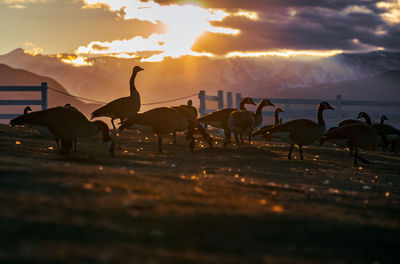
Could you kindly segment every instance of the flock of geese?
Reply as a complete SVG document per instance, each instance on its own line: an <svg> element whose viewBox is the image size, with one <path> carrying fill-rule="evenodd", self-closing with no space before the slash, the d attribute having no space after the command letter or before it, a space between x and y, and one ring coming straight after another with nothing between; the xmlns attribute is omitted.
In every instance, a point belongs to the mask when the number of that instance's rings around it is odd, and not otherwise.
<svg viewBox="0 0 400 264"><path fill-rule="evenodd" d="M119 130L132 129L155 134L158 139L158 151L163 152L162 143L165 136L172 134L176 145L176 132L186 132L186 138L189 142L189 149L193 153L195 145L195 135L199 133L211 148L213 140L203 125L218 128L224 131L223 146L229 145L232 133L238 145L243 142L243 137L247 136L250 145L254 136L263 136L268 140L277 138L290 144L288 158L291 159L293 148L296 145L300 154L300 159L303 160L303 154L302 147L319 141L320 145L328 141L348 149L356 166L358 160L367 163L369 162L357 154L359 149L373 150L380 146L384 149L390 148L393 152L397 153L396 146L400 138L400 131L384 122L387 118L383 116L380 123L372 123L370 117L365 112L361 112L357 118L345 120L339 123L337 127L330 128L327 132L323 116L324 110L335 110L328 102L320 102L317 113L317 122L307 119L297 119L283 123L278 114L284 111L278 107L275 111L275 121L273 125L266 126L253 130L262 124L262 111L264 107L275 106L267 99L262 100L258 105L255 113L246 109L246 105L256 105L250 96L243 98L240 103L240 109L230 108L220 109L198 118L198 113L191 100L185 105L166 107L158 107L142 113L138 113L141 106L140 96L135 86L135 79L138 72L143 71L142 67L134 66L130 80L130 95L110 102L92 113L91 119L99 117L110 117L114 131L116 128L114 122L117 119L121 120ZM24 110L24 114L10 121L11 126L22 125L27 126L36 130L43 134L55 136L58 149L61 155L68 155L72 149L76 152L76 139L82 137L89 137L101 132L103 141L108 152L114 157L115 147L108 127L102 120L90 121L77 109L69 104L40 111L32 112L29 106ZM361 122L359 118L364 118L366 122Z"/></svg>

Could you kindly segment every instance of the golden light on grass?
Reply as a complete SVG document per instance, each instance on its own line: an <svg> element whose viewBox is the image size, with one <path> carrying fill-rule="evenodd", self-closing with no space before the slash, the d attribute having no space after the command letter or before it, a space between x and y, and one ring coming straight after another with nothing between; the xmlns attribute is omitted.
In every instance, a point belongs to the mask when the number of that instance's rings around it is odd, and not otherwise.
<svg viewBox="0 0 400 264"><path fill-rule="evenodd" d="M284 208L282 206L278 205L274 205L272 208L272 210L273 212L280 213L284 211Z"/></svg>
<svg viewBox="0 0 400 264"><path fill-rule="evenodd" d="M390 195L389 191L388 193L387 191L385 194L385 197L389 197Z"/></svg>
<svg viewBox="0 0 400 264"><path fill-rule="evenodd" d="M16 145L20 145L21 143L22 142L17 140L15 143Z"/></svg>
<svg viewBox="0 0 400 264"><path fill-rule="evenodd" d="M265 199L261 199L263 200L260 200L260 204L263 205L267 204L267 201Z"/></svg>

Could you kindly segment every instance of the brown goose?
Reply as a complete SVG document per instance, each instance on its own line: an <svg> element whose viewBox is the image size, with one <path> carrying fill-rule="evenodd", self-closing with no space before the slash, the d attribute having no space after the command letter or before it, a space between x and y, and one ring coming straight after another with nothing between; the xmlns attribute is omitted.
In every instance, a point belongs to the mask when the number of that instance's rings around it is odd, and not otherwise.
<svg viewBox="0 0 400 264"><path fill-rule="evenodd" d="M400 130L397 129L390 125L383 123L382 122L382 118L380 123L371 123L371 119L369 115L365 112L361 112L359 116L360 116L366 119L366 121L367 125L371 126L374 131L380 136L381 136L381 147L382 145L384 152L390 145L391 147L391 151L392 151L397 154L397 152L396 141L400 139Z"/></svg>
<svg viewBox="0 0 400 264"><path fill-rule="evenodd" d="M223 109L220 109L211 113L205 115L197 119L200 123L203 123L214 127L219 128L224 130L224 146L230 142L231 132L229 128L228 120L231 113L237 109L234 108L227 108ZM240 105L240 110L245 110L245 104L249 104L256 105L250 97L246 97L241 100Z"/></svg>
<svg viewBox="0 0 400 264"><path fill-rule="evenodd" d="M262 124L263 120L262 109L267 106L276 106L270 102L271 101L267 99L263 99L259 104L257 107L256 112L253 116L255 120L255 127L256 127Z"/></svg>
<svg viewBox="0 0 400 264"><path fill-rule="evenodd" d="M345 142L344 146L348 148L350 155L354 157L354 165L356 166L358 160L368 164L368 161L358 155L358 150L359 148L367 150L374 150L375 148L380 143L380 138L372 128L372 127L366 124L362 123L354 123L340 127L330 129L327 133L321 140L321 146L325 141L338 142L336 141Z"/></svg>
<svg viewBox="0 0 400 264"><path fill-rule="evenodd" d="M239 140L238 137L240 134L241 140L241 142L243 142L242 138L243 134L248 136L249 144L251 144L251 138L252 132L255 126L255 121L254 114L251 112L247 110L235 110L230 114L228 122L229 128L231 132L233 132L235 139L238 144Z"/></svg>
<svg viewBox="0 0 400 264"><path fill-rule="evenodd" d="M186 131L189 127L188 121L184 118L180 112L173 108L165 107L161 107L152 109L143 113L139 113L129 118L120 126L119 130L122 131L128 128L135 129L144 132L154 133L158 138L158 151L162 153L162 145L163 137L169 134L179 131ZM190 150L193 151L194 143L192 141L189 145Z"/></svg>
<svg viewBox="0 0 400 264"><path fill-rule="evenodd" d="M274 127L267 131L267 134L271 135L282 132L287 133L287 138L290 145L288 159L291 159L292 150L294 145L297 145L299 150L301 160L303 160L302 150L302 146L309 145L322 138L325 132L325 123L323 117L323 111L329 109L333 110L335 109L326 102L320 102L317 114L318 119L318 123L307 119L299 119L290 121Z"/></svg>
<svg viewBox="0 0 400 264"><path fill-rule="evenodd" d="M76 138L93 136L99 132L102 132L103 136L103 143L105 143L108 151L114 156L114 144L109 134L109 130L106 124L101 121L90 122L81 112L65 107L56 107L45 110L29 113L25 115L22 115L10 121L10 124L14 126L23 124L36 125L46 127L52 134L61 139L61 145L60 154L67 155L70 153L72 147L72 143Z"/></svg>
<svg viewBox="0 0 400 264"><path fill-rule="evenodd" d="M130 96L117 99L96 110L92 113L91 118L92 119L96 117L110 117L113 128L116 129L114 123L114 119L120 119L121 123L123 123L125 119L131 117L137 113L140 109L141 105L140 96L135 86L135 80L137 73L145 69L138 66L134 66L132 74L130 80Z"/></svg>
<svg viewBox="0 0 400 264"><path fill-rule="evenodd" d="M274 117L275 117L274 121L274 125L267 125L262 127L258 129L254 132L253 131L253 136L256 136L265 135L266 131L277 125L282 124L282 120L279 117L279 113L283 112L285 111L280 108L278 108L275 110Z"/></svg>
<svg viewBox="0 0 400 264"><path fill-rule="evenodd" d="M194 118L197 118L198 114L198 113L197 109L193 106L193 104L192 100L188 100L186 105L181 105L181 107L184 107L190 110L191 111Z"/></svg>
<svg viewBox="0 0 400 264"><path fill-rule="evenodd" d="M207 143L212 147L212 139L208 134L206 130L202 127L195 116L192 108L187 105L182 105L180 106L173 106L172 108L176 110L187 120L188 124L188 128L187 139L188 139L192 140L194 145L194 136L196 129L202 136ZM173 135L173 144L177 145L176 136L176 132L174 132Z"/></svg>
<svg viewBox="0 0 400 264"><path fill-rule="evenodd" d="M384 115L382 115L380 119L380 123L383 124L384 124L385 120L388 121L386 120L390 120Z"/></svg>

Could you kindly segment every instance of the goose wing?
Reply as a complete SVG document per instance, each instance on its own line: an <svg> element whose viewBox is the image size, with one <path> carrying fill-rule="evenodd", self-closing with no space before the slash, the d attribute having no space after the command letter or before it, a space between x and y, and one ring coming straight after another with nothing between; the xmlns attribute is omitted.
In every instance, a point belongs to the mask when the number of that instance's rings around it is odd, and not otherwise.
<svg viewBox="0 0 400 264"><path fill-rule="evenodd" d="M98 117L105 116L113 118L126 118L131 116L135 114L139 111L140 107L140 99L136 98L128 97L123 97L112 101L104 106L94 111L91 115L91 119Z"/></svg>

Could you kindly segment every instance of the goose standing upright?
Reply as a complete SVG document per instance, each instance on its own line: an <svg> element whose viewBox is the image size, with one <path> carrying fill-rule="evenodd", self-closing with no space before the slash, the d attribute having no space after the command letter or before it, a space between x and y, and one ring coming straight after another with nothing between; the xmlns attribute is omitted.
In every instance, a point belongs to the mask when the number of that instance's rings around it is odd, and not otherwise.
<svg viewBox="0 0 400 264"><path fill-rule="evenodd" d="M263 120L262 109L267 106L275 106L271 101L267 99L263 99L259 104L257 107L256 112L253 116L255 120L255 127L257 127L262 124Z"/></svg>
<svg viewBox="0 0 400 264"><path fill-rule="evenodd" d="M114 123L115 118L120 120L122 124L126 119L135 115L140 109L141 105L140 96L135 86L135 80L137 73L145 69L138 66L134 66L130 80L130 97L123 97L115 100L96 110L92 113L91 118L92 119L96 117L110 117L113 128L116 129Z"/></svg>
<svg viewBox="0 0 400 264"><path fill-rule="evenodd" d="M251 112L247 110L235 110L230 114L228 122L229 127L230 131L232 131L234 135L236 142L239 143L238 135L239 136L240 134L241 142L243 143L242 135L247 135L248 137L249 144L251 144L251 137L253 130L255 126L255 115Z"/></svg>
<svg viewBox="0 0 400 264"><path fill-rule="evenodd" d="M76 138L93 136L99 132L102 132L103 138L103 142L106 146L108 151L114 156L114 144L109 134L108 126L103 121L97 121L91 122L79 111L65 107L56 107L45 110L29 113L25 115L22 115L10 121L11 126L24 124L44 126L54 135L61 140L61 145L60 154L64 155L68 155L72 148L73 142Z"/></svg>
<svg viewBox="0 0 400 264"><path fill-rule="evenodd" d="M265 135L266 132L273 127L278 125L281 124L282 124L282 120L279 117L279 113L283 112L285 111L280 108L277 108L274 113L274 124L272 125L267 125L262 127L258 129L254 132L253 131L253 136Z"/></svg>
<svg viewBox="0 0 400 264"><path fill-rule="evenodd" d="M197 119L200 123L203 123L214 127L219 128L224 130L224 142L223 146L225 147L230 141L231 133L228 122L230 114L237 109L233 108L223 108L225 109L220 109L213 112L205 115ZM244 97L240 102L240 110L246 110L245 105L246 104L250 104L255 105L254 101L249 97Z"/></svg>
<svg viewBox="0 0 400 264"><path fill-rule="evenodd" d="M326 102L321 102L319 105L317 115L318 123L307 119L298 119L287 122L272 128L266 132L267 134L272 135L275 133L283 132L288 133L288 141L290 144L288 159L291 159L292 150L294 145L297 145L300 155L301 160L303 160L302 146L309 145L322 138L325 132L325 123L323 117L323 111L329 109L333 110L335 109Z"/></svg>

